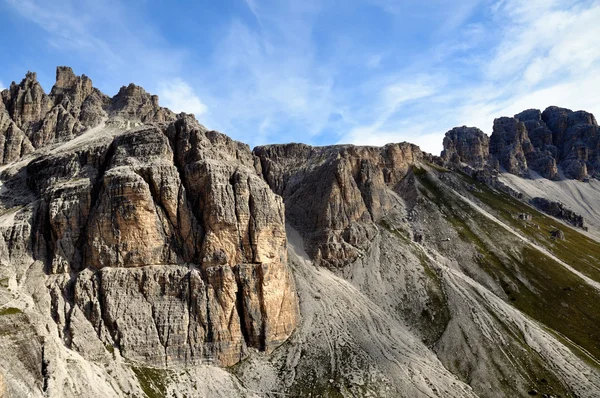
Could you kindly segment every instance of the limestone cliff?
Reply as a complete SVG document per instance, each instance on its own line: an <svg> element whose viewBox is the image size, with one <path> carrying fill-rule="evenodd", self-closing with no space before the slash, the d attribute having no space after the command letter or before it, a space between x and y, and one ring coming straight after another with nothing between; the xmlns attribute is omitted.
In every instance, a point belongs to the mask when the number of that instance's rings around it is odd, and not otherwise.
<svg viewBox="0 0 600 398"><path fill-rule="evenodd" d="M448 132L444 141L444 150L441 156L444 161L454 163L461 162L475 169L483 169L487 166L497 170L503 169L510 173L524 177L529 177L529 170L535 171L545 178L558 180L560 168L566 178L582 180L598 176L598 125L593 115L584 111L574 112L566 108L550 107L543 112L536 109L529 109L511 117L502 117L494 121L493 132L489 140L489 146L481 143L487 143L487 136L473 133L474 128L457 128Z"/></svg>
<svg viewBox="0 0 600 398"><path fill-rule="evenodd" d="M86 76L75 76L70 68L58 67L56 84L47 96L32 75L2 94L9 110L2 113L6 121L7 163L30 153L31 160L3 176L4 185L21 188L7 190L2 206L26 206L31 227L18 238L12 233L5 235L6 245L21 245L48 273L47 285L52 299L52 315L64 344L91 359L105 356L105 346L114 347L125 357L162 367L180 364L212 363L227 366L235 364L247 355L249 348L269 352L286 340L299 321L296 293L287 264L284 206L281 198L273 193L255 168L255 159L247 146L201 126L191 115L176 115L158 105L158 98L133 85L123 87L113 100L99 92ZM33 148L54 145L53 151L35 152ZM90 334L97 336L99 344L90 344ZM23 141L15 144L17 134Z"/></svg>
<svg viewBox="0 0 600 398"><path fill-rule="evenodd" d="M387 145L381 148L348 146L312 147L301 144L275 145L254 148L254 154L260 158L263 175L273 190L285 199L287 219L303 236L309 243L308 253L320 264L337 267L353 261L363 255L377 231L375 224L398 200L386 189L399 184L408 172L411 166L424 157L418 146L406 143Z"/></svg>
<svg viewBox="0 0 600 398"><path fill-rule="evenodd" d="M487 163L489 156L489 139L487 135L477 128L463 126L455 128L447 132L443 141L443 145L444 149L441 155L442 159L447 162L458 163L462 162L470 165L476 168L481 168Z"/></svg>

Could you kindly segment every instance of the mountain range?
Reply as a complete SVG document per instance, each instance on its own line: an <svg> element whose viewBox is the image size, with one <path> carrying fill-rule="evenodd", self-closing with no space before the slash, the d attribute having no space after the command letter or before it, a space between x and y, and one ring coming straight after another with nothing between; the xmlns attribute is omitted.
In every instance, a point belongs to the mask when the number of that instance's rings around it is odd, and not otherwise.
<svg viewBox="0 0 600 398"><path fill-rule="evenodd" d="M32 72L0 94L0 397L551 397L598 397L600 388L600 133L593 114L553 106L543 111L533 109L494 120L491 137L476 127L456 127L445 134L441 156L430 155L409 142L376 147L341 145L317 147L296 143L251 147L201 125L192 114L176 114L160 106L158 97L131 83L111 98L98 90L86 75L78 76L68 67L57 67L55 84L47 95Z"/></svg>

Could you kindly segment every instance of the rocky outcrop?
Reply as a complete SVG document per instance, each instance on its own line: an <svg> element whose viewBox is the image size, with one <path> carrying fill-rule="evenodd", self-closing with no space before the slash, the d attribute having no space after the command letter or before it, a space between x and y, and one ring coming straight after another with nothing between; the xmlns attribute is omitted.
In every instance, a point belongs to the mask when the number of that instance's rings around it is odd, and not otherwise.
<svg viewBox="0 0 600 398"><path fill-rule="evenodd" d="M28 137L35 148L40 147L52 142L69 139L81 132L83 127L72 112L73 108L69 102L61 97L47 96L37 81L35 73L28 73L24 80L18 86L14 81L9 90L3 92L3 101L13 121ZM57 79L60 72L57 71Z"/></svg>
<svg viewBox="0 0 600 398"><path fill-rule="evenodd" d="M558 178L557 157L557 149L552 140L552 133L542 119L540 110L530 109L514 116L515 118L524 124L527 130L528 137L534 149L525 154L526 156L529 169L536 171L542 176L549 179L554 179Z"/></svg>
<svg viewBox="0 0 600 398"><path fill-rule="evenodd" d="M163 130L156 127L141 127L117 136L110 142L91 143L77 150L54 154L34 161L28 166L29 185L42 199L37 220L41 232L36 237L37 257L46 261L48 273L76 272L75 281L53 287L57 314L63 308L64 314L56 317L66 332L62 338L75 349L85 346L77 338L81 333L81 316L88 320L103 343L121 349L123 355L161 366L209 361L226 366L234 364L246 355L248 348L269 351L284 342L298 322L298 310L294 287L287 266L283 203L256 172L250 149L219 133L207 130L190 117L183 117Z"/></svg>
<svg viewBox="0 0 600 398"><path fill-rule="evenodd" d="M542 117L544 121L553 134L553 142L557 149L557 161L568 178L579 179L584 179L590 176L597 176L600 169L598 154L598 125L593 114L583 111L574 112L568 109L555 107L549 107L543 112Z"/></svg>
<svg viewBox="0 0 600 398"><path fill-rule="evenodd" d="M36 73L28 72L20 84L12 83L10 87L2 92L2 99L7 110L11 118L20 129L27 133L28 136L40 128L43 119L53 106L52 100L47 96L38 81Z"/></svg>
<svg viewBox="0 0 600 398"><path fill-rule="evenodd" d="M5 164L16 161L26 154L30 153L34 150L33 146L28 138L25 134L16 124L11 118L1 101L0 103L0 164Z"/></svg>
<svg viewBox="0 0 600 398"><path fill-rule="evenodd" d="M441 156L444 161L457 164L461 163L465 163L475 168L482 168L487 164L489 156L489 137L479 129L474 127L464 127L457 127L447 132L443 141L443 150Z"/></svg>
<svg viewBox="0 0 600 398"><path fill-rule="evenodd" d="M123 118L127 120L137 121L142 123L163 122L170 122L175 120L175 114L168 109L160 107L158 101L158 96L149 94L142 88L132 83L127 86L121 87L119 93L112 98L110 108L111 116Z"/></svg>
<svg viewBox="0 0 600 398"><path fill-rule="evenodd" d="M55 85L47 96L30 73L23 82L2 93L0 120L3 163L13 162L33 152L33 159L21 170L3 174L3 184L13 190L1 199L27 206L28 230L8 250L16 255L20 246L45 266L52 303L52 314L64 344L92 360L104 357L107 346L119 349L124 357L163 367L181 364L211 363L226 366L236 364L252 349L269 352L286 340L299 321L298 305L294 285L287 264L284 204L262 178L258 161L247 146L202 126L191 116L177 115L159 106L158 99L134 84L123 88L111 99L94 88L88 76L76 76L70 68L58 67ZM108 125L100 125L96 134L90 134L36 157L34 149L69 140L106 120ZM16 201L17 189L24 190Z"/></svg>
<svg viewBox="0 0 600 398"><path fill-rule="evenodd" d="M578 228L586 229L583 216L576 213L564 206L564 204L546 199L541 197L536 197L530 200L530 202L533 206L542 211L552 216L563 220L569 223Z"/></svg>
<svg viewBox="0 0 600 398"><path fill-rule="evenodd" d="M312 147L301 144L273 145L254 148L254 154L260 158L263 175L273 190L286 200L286 218L303 236L309 244L307 250L310 256L320 264L331 267L342 267L362 255L377 232L376 222L384 215L387 210L396 204L397 200L386 188L396 186L406 175L411 166L424 157L418 147L407 143L385 145L381 148L348 146Z"/></svg>
<svg viewBox="0 0 600 398"><path fill-rule="evenodd" d="M110 102L109 97L100 92L97 88L93 87L92 81L86 75L76 76L70 67L58 67L56 74L56 82L50 93L50 97L57 103L63 104L64 108L69 110L78 121L85 127L92 127L97 125L107 116L106 109Z"/></svg>
<svg viewBox="0 0 600 398"><path fill-rule="evenodd" d="M38 81L35 73L29 72L19 85L13 82L9 88L1 93L0 118L0 148L3 156L0 160L0 164L9 163L39 148L59 142L64 142L82 134L85 130L99 125L109 118L119 126L127 128L146 123L164 123L173 122L176 118L174 113L167 109L159 106L157 96L148 94L144 89L133 84L122 87L118 94L111 98L100 92L86 75L77 76L70 67L59 66L56 71L56 82L49 94L45 93Z"/></svg>
<svg viewBox="0 0 600 398"><path fill-rule="evenodd" d="M456 128L448 132L444 141L444 150L441 156L443 161L450 165L465 164L474 169L484 169L487 165L497 170L503 169L510 173L529 178L529 170L535 171L545 178L552 179L559 179L559 166L567 178L583 180L589 177L598 175L599 160L598 153L598 125L593 115L584 111L574 112L565 108L549 107L543 113L536 109L529 109L512 117L503 117L495 120L492 134L489 140L489 152L486 135L473 128Z"/></svg>
<svg viewBox="0 0 600 398"><path fill-rule="evenodd" d="M527 134L527 130L524 124L515 118L502 117L494 120L493 132L490 138L490 155L492 159L492 164L497 168L502 167L510 173L526 177L528 168L527 161L527 155L533 151L533 148Z"/></svg>

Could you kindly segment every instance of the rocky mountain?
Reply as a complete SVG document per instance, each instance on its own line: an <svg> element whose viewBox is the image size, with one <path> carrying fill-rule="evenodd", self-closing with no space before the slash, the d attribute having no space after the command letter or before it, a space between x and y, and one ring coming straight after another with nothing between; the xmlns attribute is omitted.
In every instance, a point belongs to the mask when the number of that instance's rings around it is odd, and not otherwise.
<svg viewBox="0 0 600 398"><path fill-rule="evenodd" d="M390 144L380 148L345 145L322 147L294 144L249 147L201 125L191 115L177 114L159 106L158 98L131 83L111 98L98 91L87 76L76 76L70 68L58 67L55 87L46 95L33 73L1 93L0 122L3 152L0 181L0 396L65 397L78 396L197 397L498 397L513 396L592 397L600 395L600 268L600 181L596 180L596 122L591 114L555 108L496 119L491 138L477 128L458 127L447 133L441 157L433 156L408 143Z"/></svg>
<svg viewBox="0 0 600 398"><path fill-rule="evenodd" d="M547 179L559 179L561 174L570 179L585 180L591 177L598 177L598 136L599 128L595 117L590 113L583 111L574 112L568 109L552 106L542 112L536 109L526 110L512 117L502 117L494 120L493 131L487 146L488 137L476 129L464 127L451 130L446 135L442 157L446 161L454 163L464 163L475 169L490 167L495 170L500 170L529 179L531 170Z"/></svg>

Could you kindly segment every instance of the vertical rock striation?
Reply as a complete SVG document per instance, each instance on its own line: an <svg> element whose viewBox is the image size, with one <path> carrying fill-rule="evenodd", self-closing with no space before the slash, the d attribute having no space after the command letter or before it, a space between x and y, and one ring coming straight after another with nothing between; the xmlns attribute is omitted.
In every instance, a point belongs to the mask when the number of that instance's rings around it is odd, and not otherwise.
<svg viewBox="0 0 600 398"><path fill-rule="evenodd" d="M376 223L398 200L386 189L396 185L403 179L413 164L424 156L417 146L406 143L387 145L381 148L348 146L312 147L302 144L272 145L255 148L254 153L260 158L263 175L273 190L286 200L286 217L310 245L306 250L317 263L331 267L340 267L353 261L363 254L377 233Z"/></svg>
<svg viewBox="0 0 600 398"><path fill-rule="evenodd" d="M454 163L465 163L475 168L482 168L487 163L489 156L489 137L478 128L464 126L455 128L447 132L443 141L443 145L444 149L441 156L444 161Z"/></svg>
<svg viewBox="0 0 600 398"><path fill-rule="evenodd" d="M444 150L441 155L443 161L449 164L464 163L475 169L483 169L488 166L497 170L503 169L510 173L528 178L530 169L549 179L559 179L559 168L567 178L584 180L590 177L598 177L600 163L598 151L599 145L598 125L593 115L584 111L574 112L568 109L552 106L542 112L536 109L529 109L511 117L502 117L494 121L493 132L489 140L489 150L487 144L487 137L477 129L464 127L454 129L448 132L444 140Z"/></svg>
<svg viewBox="0 0 600 398"><path fill-rule="evenodd" d="M91 358L103 357L105 345L118 348L124 356L158 366L207 362L227 366L237 363L252 349L269 352L286 340L299 321L298 304L294 285L287 264L287 247L283 202L262 179L259 163L247 146L203 127L191 115L176 115L158 105L158 99L134 84L125 87L112 99L100 93L86 76L76 76L70 68L58 67L56 84L47 96L31 74L3 97L0 115L5 160L13 162L36 148L67 140L108 119L97 131L36 157L6 183L13 185L26 181L27 196L36 199L31 208L31 230L28 245L34 257L44 264L52 300L52 312L64 344ZM98 340L91 341L89 335L97 334Z"/></svg>

